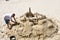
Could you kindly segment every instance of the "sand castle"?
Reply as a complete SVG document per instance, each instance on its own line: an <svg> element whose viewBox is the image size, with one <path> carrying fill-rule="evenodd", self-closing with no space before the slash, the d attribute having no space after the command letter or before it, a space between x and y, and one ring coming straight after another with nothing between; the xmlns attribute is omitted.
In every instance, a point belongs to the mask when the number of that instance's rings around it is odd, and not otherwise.
<svg viewBox="0 0 60 40"><path fill-rule="evenodd" d="M58 27L57 22L56 24L54 20L53 22L53 20L49 18L44 15L37 13L32 13L30 8L29 7L29 12L26 13L18 18L17 21L21 24L13 26L11 30L6 29L8 28L4 29L8 31L6 31L6 34L10 40L10 37L14 36L16 39L17 40L46 40L46 38L53 37L55 33L56 34L58 31ZM48 40L48 39L47 38L47 40Z"/></svg>

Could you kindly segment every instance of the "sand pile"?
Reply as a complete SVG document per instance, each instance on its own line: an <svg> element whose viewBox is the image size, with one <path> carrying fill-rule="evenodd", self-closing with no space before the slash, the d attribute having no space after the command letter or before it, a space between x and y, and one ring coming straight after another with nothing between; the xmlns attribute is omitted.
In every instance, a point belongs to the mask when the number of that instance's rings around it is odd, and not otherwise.
<svg viewBox="0 0 60 40"><path fill-rule="evenodd" d="M16 40L49 40L49 39L46 39L50 37L51 38L51 37L54 37L54 35L58 32L58 27L57 24L53 20L46 17L46 16L38 13L34 13L34 14L31 12L31 10L29 9L29 12L27 12L27 13L21 16L20 16L20 18L17 19L18 22L20 23L19 25L14 25L11 30L8 30L7 28L5 29L6 30L6 34L8 36L9 39L11 36L15 36ZM51 39L50 40L51 40Z"/></svg>

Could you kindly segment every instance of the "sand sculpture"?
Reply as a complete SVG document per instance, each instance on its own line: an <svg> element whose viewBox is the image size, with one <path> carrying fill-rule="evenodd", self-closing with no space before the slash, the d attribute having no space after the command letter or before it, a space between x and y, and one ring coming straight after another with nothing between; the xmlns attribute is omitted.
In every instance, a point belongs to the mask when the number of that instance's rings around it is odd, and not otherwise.
<svg viewBox="0 0 60 40"><path fill-rule="evenodd" d="M15 36L16 38L16 40L45 40L46 38L54 36L54 33L55 35L58 31L58 28L57 23L56 23L51 19L48 18L44 15L37 13L32 13L30 8L29 7L29 12L28 12L23 15L19 17L17 21L21 24L17 25L14 25L11 30L5 29L9 31L6 31L6 35L8 36L9 39L11 36Z"/></svg>

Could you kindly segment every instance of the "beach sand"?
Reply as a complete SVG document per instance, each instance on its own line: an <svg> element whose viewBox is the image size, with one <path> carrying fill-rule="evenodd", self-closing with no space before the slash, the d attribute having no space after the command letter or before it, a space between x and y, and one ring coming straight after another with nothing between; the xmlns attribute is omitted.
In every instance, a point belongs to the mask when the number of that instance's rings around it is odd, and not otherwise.
<svg viewBox="0 0 60 40"><path fill-rule="evenodd" d="M48 17L56 19L56 20L60 20L60 0L11 0L7 1L3 0L0 0L0 30L4 31L3 30L5 29L1 29L5 26L3 25L6 25L4 21L3 15L6 13L15 13L16 15L16 17L18 17L22 15L27 12L28 12L29 7L31 7L32 12L35 13L37 12L45 15ZM59 28L60 28L60 27L59 26ZM60 21L59 21L59 22L60 22Z"/></svg>

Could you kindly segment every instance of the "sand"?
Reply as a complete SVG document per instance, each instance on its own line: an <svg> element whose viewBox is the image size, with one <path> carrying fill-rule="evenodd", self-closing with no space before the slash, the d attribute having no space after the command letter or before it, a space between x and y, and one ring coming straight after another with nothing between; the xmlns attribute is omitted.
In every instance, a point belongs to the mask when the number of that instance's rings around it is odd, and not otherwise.
<svg viewBox="0 0 60 40"><path fill-rule="evenodd" d="M31 7L33 13L39 12L38 13L46 15L47 17L54 18L58 24L60 26L59 23L60 21L58 21L56 20L60 20L60 10L59 12L60 8L60 0L52 0L54 1L50 0L51 1L45 0L28 0L30 1L26 0L11 0L6 2L5 0L0 0L0 31L6 32L3 30L6 28L4 28L6 24L5 23L3 19L3 15L6 13L15 13L16 15L16 17L18 17L24 14L28 11L29 7ZM60 40L58 39L60 36L60 30L58 31L58 35L55 35L55 37L51 39L49 38L46 39L49 40ZM6 39L1 37L2 39L0 40L4 40ZM59 26L58 29L60 29L60 28ZM8 40L7 38L6 40ZM4 34L3 33L3 35L4 35ZM57 39L54 39L55 38Z"/></svg>

